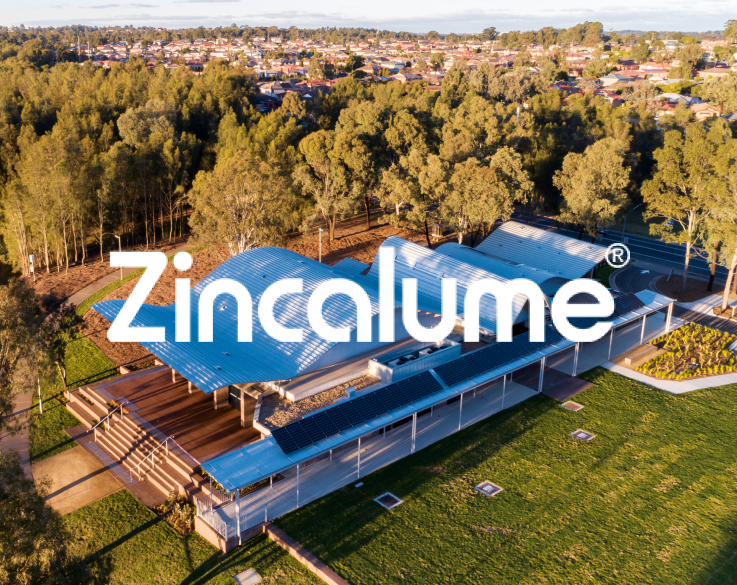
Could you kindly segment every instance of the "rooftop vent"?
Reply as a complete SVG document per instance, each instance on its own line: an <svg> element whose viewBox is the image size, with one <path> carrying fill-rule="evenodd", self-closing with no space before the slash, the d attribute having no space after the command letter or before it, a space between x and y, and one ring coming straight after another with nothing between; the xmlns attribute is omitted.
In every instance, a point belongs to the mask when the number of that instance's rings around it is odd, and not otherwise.
<svg viewBox="0 0 737 585"><path fill-rule="evenodd" d="M567 401L560 405L565 409L573 412L577 412L584 408L584 406L575 402L571 401Z"/></svg>
<svg viewBox="0 0 737 585"><path fill-rule="evenodd" d="M486 495L492 497L504 490L497 485L489 481L484 481L476 486L477 490Z"/></svg>
<svg viewBox="0 0 737 585"><path fill-rule="evenodd" d="M585 431L579 429L569 435L584 442L588 442L595 438L595 435Z"/></svg>
<svg viewBox="0 0 737 585"><path fill-rule="evenodd" d="M398 506L404 502L398 498L389 492L388 492L376 498L375 501L388 510Z"/></svg>

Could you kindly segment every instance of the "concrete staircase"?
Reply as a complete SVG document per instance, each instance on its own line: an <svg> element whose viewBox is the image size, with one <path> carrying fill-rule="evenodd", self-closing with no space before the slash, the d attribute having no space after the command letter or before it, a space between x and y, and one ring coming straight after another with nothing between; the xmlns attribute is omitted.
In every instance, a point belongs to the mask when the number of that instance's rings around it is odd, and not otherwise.
<svg viewBox="0 0 737 585"><path fill-rule="evenodd" d="M157 447L163 438L158 438L149 430L142 427L137 416L131 414L124 405L124 413L121 419L120 410L118 410L96 429L96 443L102 448L137 480L147 481L167 496L171 491L184 495L192 502L209 494L209 483L197 471L197 465L188 458L176 452L176 448L170 441L168 451L165 446ZM69 401L66 406L89 430L105 418L114 407L109 406L91 385L68 391Z"/></svg>

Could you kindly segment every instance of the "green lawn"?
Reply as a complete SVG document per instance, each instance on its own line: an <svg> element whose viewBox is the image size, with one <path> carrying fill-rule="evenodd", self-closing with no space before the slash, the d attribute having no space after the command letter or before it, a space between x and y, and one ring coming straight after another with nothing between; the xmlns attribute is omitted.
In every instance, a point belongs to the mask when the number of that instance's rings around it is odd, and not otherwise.
<svg viewBox="0 0 737 585"><path fill-rule="evenodd" d="M44 411L41 416L38 409L38 395L34 393L31 415L31 423L29 429L29 445L32 462L38 461L74 447L76 444L63 430L77 425L81 422L53 397L62 391L61 379L57 379L56 384L42 388ZM67 376L69 388L75 388L111 377L119 374L113 364L97 346L89 339L81 336L67 346ZM91 305L101 300L108 294L142 273L142 269L130 273L123 278L108 285L78 305L76 311L81 316L88 311ZM191 253L204 249L204 245L191 250Z"/></svg>
<svg viewBox="0 0 737 585"><path fill-rule="evenodd" d="M255 569L264 579L263 583L278 583L286 585L320 585L320 581L281 548L263 535L249 541L243 546L224 556L219 551L195 533L187 537L181 537L126 490L122 490L69 515L64 519L75 539L70 551L90 569L108 577L100 581L115 584L165 584L198 585L208 583L224 585L234 583L232 576L249 568Z"/></svg>
<svg viewBox="0 0 737 585"><path fill-rule="evenodd" d="M668 583L737 583L737 422L737 385L674 397L599 368L583 375L596 385L576 397L586 408L577 414L566 411L542 394L364 478L362 487L347 486L275 522L289 534L354 585L381 583ZM406 502L389 512L372 500L388 490ZM498 484L505 490L492 499L479 493L473 487L485 479ZM580 427L598 435L591 443L581 443L567 435Z"/></svg>
<svg viewBox="0 0 737 585"><path fill-rule="evenodd" d="M62 391L61 381L58 377L56 384L42 387L43 407L43 415L38 412L38 394L34 392L31 414L31 421L29 429L29 448L32 461L40 461L77 445L63 430L78 425L81 422L54 397ZM69 388L74 388L117 375L114 365L92 341L85 337L79 337L67 346L67 376Z"/></svg>

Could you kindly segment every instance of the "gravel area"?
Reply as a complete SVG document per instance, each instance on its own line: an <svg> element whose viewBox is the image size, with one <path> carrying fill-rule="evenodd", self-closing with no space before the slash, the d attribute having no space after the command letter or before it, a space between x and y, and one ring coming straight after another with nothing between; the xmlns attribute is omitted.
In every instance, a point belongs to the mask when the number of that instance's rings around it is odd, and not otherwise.
<svg viewBox="0 0 737 585"><path fill-rule="evenodd" d="M276 393L267 396L262 399L259 422L270 429L278 428L303 417L304 415L330 405L338 398L345 395L345 390L352 385L358 391L380 383L379 379L369 375L365 375L305 399L298 402L292 402Z"/></svg>

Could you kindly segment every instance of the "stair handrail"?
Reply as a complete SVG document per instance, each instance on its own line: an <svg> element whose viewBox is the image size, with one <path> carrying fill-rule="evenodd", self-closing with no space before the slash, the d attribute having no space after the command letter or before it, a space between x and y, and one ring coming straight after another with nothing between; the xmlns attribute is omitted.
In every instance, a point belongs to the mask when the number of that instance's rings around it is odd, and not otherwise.
<svg viewBox="0 0 737 585"><path fill-rule="evenodd" d="M177 447L193 461L198 465L202 466L201 462L192 455L186 450L175 440L174 439L172 434L171 440Z"/></svg>
<svg viewBox="0 0 737 585"><path fill-rule="evenodd" d="M141 472L140 467L149 457L152 457L152 461L152 468L150 469L155 469L155 459L151 456L153 456L156 451L164 445L166 449L166 455L168 458L169 451L168 442L174 440L174 434L165 439L160 443L135 466L128 471L132 481L132 472L138 469L138 480L141 481Z"/></svg>
<svg viewBox="0 0 737 585"><path fill-rule="evenodd" d="M102 419L90 429L94 432L94 437L95 443L97 438L97 427L107 421L107 430L110 430L110 417L120 408L120 419L123 420L123 412L122 408L130 402L126 400L114 408L107 416Z"/></svg>

